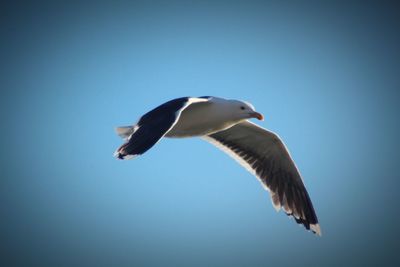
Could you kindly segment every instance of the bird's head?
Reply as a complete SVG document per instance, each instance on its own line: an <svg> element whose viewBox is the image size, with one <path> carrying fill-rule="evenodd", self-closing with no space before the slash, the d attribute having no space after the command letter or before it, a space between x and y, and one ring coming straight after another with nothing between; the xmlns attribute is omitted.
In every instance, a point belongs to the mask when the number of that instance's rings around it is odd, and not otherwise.
<svg viewBox="0 0 400 267"><path fill-rule="evenodd" d="M259 120L264 120L264 116L260 113L256 112L254 106L248 102L236 100L231 100L232 110L238 119L246 119L255 118Z"/></svg>

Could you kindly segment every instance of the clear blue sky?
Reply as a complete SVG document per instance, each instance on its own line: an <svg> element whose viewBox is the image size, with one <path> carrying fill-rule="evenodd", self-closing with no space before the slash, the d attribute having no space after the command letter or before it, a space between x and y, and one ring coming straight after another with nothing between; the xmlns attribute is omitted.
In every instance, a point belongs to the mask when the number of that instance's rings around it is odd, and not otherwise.
<svg viewBox="0 0 400 267"><path fill-rule="evenodd" d="M156 3L64 4L9 4L2 7L1 78L2 159L0 192L1 230L0 243L6 255L1 260L11 266L295 266L394 265L398 248L398 153L398 139L399 39L398 15L395 8L383 5L350 4L342 5L283 4L242 1L197 4L165 1ZM199 139L163 140L142 157L129 161L117 161L111 156L122 141L114 134L114 127L134 123L144 112L175 97L211 95L249 101L265 116L262 126L278 133L286 143L302 174L320 220L323 236L319 238L305 231L282 213L276 213L266 192L252 176L219 150Z"/></svg>

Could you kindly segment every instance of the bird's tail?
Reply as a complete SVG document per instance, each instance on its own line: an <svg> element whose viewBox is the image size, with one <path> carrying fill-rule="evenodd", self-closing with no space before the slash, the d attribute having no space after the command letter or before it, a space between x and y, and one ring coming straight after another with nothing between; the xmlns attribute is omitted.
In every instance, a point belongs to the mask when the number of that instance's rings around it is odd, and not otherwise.
<svg viewBox="0 0 400 267"><path fill-rule="evenodd" d="M131 134L132 136L132 134L135 130L134 126L121 126L116 128L115 129L116 133L122 138L126 140L128 139Z"/></svg>
<svg viewBox="0 0 400 267"><path fill-rule="evenodd" d="M127 142L118 148L114 153L114 157L118 158L119 159L129 159L134 157L133 155L129 155L126 151L127 147L129 143L129 139L131 135L135 132L135 127L133 126L121 126L116 128L115 129L116 133Z"/></svg>

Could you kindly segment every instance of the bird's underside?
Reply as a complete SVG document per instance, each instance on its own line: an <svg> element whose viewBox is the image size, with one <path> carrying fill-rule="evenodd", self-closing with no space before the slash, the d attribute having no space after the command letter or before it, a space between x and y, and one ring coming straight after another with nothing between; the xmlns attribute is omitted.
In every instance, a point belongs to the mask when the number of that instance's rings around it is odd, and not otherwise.
<svg viewBox="0 0 400 267"><path fill-rule="evenodd" d="M129 159L146 152L163 137L182 137L199 136L219 148L233 158L251 173L256 176L261 183L270 193L274 207L278 210L282 208L287 215L293 217L297 223L303 224L305 228L321 236L319 224L311 201L298 170L283 142L277 135L246 120L235 121L227 119L224 105L226 100L212 97L203 97L199 98L179 98L168 102L156 108L142 116L138 123L134 126L121 127L117 128L117 133L127 141L115 152L115 156L120 159Z"/></svg>

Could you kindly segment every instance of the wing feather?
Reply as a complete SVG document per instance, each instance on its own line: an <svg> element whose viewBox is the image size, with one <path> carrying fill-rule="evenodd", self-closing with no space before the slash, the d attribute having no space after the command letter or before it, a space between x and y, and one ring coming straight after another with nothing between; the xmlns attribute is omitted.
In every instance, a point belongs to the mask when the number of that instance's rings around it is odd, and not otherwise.
<svg viewBox="0 0 400 267"><path fill-rule="evenodd" d="M294 217L297 223L303 224L306 229L311 230L316 234L321 235L319 224L311 201L298 170L289 153L282 141L277 135L248 121L244 121L226 130L212 134L202 138L218 147L236 160L244 167L259 179L262 184L270 193L273 206L278 210L282 208L287 215Z"/></svg>
<svg viewBox="0 0 400 267"><path fill-rule="evenodd" d="M135 157L144 153L157 143L177 122L183 110L193 103L206 102L210 100L207 98L202 98L185 97L179 98L167 102L150 111L141 117L136 125L131 129L135 129L130 136L127 137L127 142L119 147L114 154L114 156L120 159L130 159Z"/></svg>

